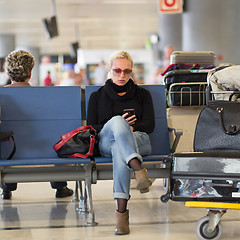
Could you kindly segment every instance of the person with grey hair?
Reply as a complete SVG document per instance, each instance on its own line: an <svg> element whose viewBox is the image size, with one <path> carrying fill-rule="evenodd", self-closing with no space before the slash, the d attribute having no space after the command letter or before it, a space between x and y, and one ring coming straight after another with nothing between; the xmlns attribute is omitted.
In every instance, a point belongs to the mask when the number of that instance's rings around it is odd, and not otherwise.
<svg viewBox="0 0 240 240"><path fill-rule="evenodd" d="M28 83L31 77L32 70L34 66L35 61L33 56L28 52L23 50L18 50L20 51L14 51L12 52L6 57L7 73L11 81L11 84L4 86L7 87L30 87L32 86ZM73 190L68 188L67 186L67 182L51 182L51 187L56 190L56 198L62 198L70 196L74 195L73 194ZM11 199L12 195L12 191L15 191L17 188L17 183L3 183L1 184L2 192L2 198L5 199Z"/></svg>
<svg viewBox="0 0 240 240"><path fill-rule="evenodd" d="M147 170L141 166L142 156L151 154L151 145L149 135L154 129L155 124L154 119L154 112L152 98L150 92L134 83L131 77L133 66L133 60L129 53L122 51L114 53L111 57L109 67L109 78L101 88L97 91L92 93L89 100L87 115L87 124L91 125L98 131L99 139L99 149L102 156L112 157L113 167L113 196L117 201L116 221L115 234L122 235L130 233L129 224L129 212L127 208L127 203L130 198L130 185L131 173L133 170L136 181L136 188L142 193L147 193L152 183L147 176Z"/></svg>

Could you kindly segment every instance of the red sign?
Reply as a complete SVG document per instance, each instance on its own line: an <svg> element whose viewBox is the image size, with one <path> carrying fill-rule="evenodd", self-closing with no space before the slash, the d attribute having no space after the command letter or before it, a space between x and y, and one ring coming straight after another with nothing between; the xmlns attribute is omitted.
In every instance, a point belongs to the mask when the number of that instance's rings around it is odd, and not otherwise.
<svg viewBox="0 0 240 240"><path fill-rule="evenodd" d="M159 0L159 11L162 13L182 13L183 0Z"/></svg>

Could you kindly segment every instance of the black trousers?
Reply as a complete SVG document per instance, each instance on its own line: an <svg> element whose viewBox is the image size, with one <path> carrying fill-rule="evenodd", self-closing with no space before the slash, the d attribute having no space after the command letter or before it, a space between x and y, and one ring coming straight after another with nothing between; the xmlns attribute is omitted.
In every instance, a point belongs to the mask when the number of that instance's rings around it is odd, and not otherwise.
<svg viewBox="0 0 240 240"><path fill-rule="evenodd" d="M13 191L17 189L17 183L2 183L1 186L2 189L6 191ZM66 186L67 186L67 182L50 182L52 188L55 189L60 189Z"/></svg>

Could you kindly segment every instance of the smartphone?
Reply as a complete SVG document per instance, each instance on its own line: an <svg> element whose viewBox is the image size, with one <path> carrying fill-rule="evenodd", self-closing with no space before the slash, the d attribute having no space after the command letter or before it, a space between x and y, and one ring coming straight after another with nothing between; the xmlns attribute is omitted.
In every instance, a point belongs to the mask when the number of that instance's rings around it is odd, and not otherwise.
<svg viewBox="0 0 240 240"><path fill-rule="evenodd" d="M124 109L123 113L124 111L124 113L128 113L127 117L129 117L133 115L135 115L135 109Z"/></svg>

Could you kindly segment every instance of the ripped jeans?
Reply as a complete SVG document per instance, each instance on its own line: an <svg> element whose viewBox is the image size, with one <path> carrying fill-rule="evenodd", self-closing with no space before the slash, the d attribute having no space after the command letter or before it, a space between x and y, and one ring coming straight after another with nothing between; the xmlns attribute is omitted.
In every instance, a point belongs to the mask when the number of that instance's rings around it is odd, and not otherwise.
<svg viewBox="0 0 240 240"><path fill-rule="evenodd" d="M142 155L147 155L151 154L151 146L150 139L147 133L138 131L132 132L129 124L123 117L119 116L115 116L108 121L101 130L99 134L99 149L102 156L108 157L112 156L113 166L113 195L114 199L119 198L123 198L128 200L130 197L129 193L130 189L131 170L128 165L129 161L134 158L138 158L142 162Z"/></svg>

